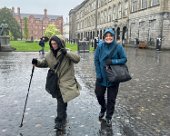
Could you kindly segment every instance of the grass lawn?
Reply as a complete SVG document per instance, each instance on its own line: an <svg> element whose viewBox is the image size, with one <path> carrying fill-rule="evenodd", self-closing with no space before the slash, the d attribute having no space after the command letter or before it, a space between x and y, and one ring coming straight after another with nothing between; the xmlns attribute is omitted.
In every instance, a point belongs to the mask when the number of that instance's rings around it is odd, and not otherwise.
<svg viewBox="0 0 170 136"><path fill-rule="evenodd" d="M12 47L16 49L15 51L20 52L38 52L41 48L38 43L40 42L36 41L38 42L32 42L18 41L10 41L10 43L11 47ZM66 43L66 48L70 49L72 51L77 51L77 44L74 44ZM45 51L48 51L49 50L49 46L48 42L46 43L45 44ZM90 50L91 51L93 51L92 47Z"/></svg>

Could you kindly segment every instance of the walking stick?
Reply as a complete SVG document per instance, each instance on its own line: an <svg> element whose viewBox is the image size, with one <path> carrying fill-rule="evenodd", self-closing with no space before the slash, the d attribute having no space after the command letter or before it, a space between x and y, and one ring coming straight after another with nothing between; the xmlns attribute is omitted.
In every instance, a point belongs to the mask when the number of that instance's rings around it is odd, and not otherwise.
<svg viewBox="0 0 170 136"><path fill-rule="evenodd" d="M23 125L24 116L26 108L28 98L29 92L30 87L33 75L34 71L34 67L35 68L33 65L32 70L31 76L30 80L28 90L25 101L23 113L21 123L19 127L22 127Z"/></svg>

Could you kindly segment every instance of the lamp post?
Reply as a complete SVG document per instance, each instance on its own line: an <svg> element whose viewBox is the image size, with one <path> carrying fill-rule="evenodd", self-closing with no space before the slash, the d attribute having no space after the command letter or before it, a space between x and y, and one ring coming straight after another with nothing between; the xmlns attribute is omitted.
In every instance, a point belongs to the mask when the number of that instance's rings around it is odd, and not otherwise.
<svg viewBox="0 0 170 136"><path fill-rule="evenodd" d="M23 36L22 35L22 21L20 16L20 27L21 37L20 37L22 41Z"/></svg>
<svg viewBox="0 0 170 136"><path fill-rule="evenodd" d="M94 37L94 51L96 49L97 45L97 40L98 34L97 29L98 21L97 20L98 16L97 18L98 10L98 0L96 0L96 4L95 15L95 28L94 32L95 30Z"/></svg>
<svg viewBox="0 0 170 136"><path fill-rule="evenodd" d="M98 0L96 0L96 4L95 17L95 36L97 37L98 36L97 31L97 26L98 22L97 19L98 15L97 17L98 11Z"/></svg>
<svg viewBox="0 0 170 136"><path fill-rule="evenodd" d="M115 39L118 35L117 34L117 32L118 20L116 18L114 21L115 34Z"/></svg>
<svg viewBox="0 0 170 136"><path fill-rule="evenodd" d="M44 34L45 27L42 27L42 38Z"/></svg>

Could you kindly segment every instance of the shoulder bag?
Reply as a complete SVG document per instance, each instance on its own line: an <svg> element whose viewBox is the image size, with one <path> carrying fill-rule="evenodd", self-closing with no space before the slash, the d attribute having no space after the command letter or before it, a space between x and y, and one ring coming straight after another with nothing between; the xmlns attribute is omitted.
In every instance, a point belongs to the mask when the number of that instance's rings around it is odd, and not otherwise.
<svg viewBox="0 0 170 136"><path fill-rule="evenodd" d="M56 98L58 93L59 93L60 89L58 83L58 77L57 73L55 73L56 68L58 71L59 69L61 64L64 57L64 55L62 55L60 60L58 62L54 67L52 70L51 67L48 71L47 75L46 80L45 88L48 93L52 95L53 98Z"/></svg>
<svg viewBox="0 0 170 136"><path fill-rule="evenodd" d="M106 66L106 73L108 80L108 81L113 82L124 82L128 81L132 79L131 75L129 73L128 68L126 64L123 64L119 65L112 65ZM118 45L116 45L112 50L109 56L110 59L111 57L115 52L115 50Z"/></svg>

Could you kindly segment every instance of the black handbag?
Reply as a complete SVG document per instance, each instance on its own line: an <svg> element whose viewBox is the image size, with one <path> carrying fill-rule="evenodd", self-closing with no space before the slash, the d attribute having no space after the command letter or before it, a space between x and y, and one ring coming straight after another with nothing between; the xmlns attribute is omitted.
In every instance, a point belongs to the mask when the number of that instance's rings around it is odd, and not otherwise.
<svg viewBox="0 0 170 136"><path fill-rule="evenodd" d="M60 89L58 83L58 76L56 72L55 74L55 69L59 70L59 68L64 57L63 54L61 58L59 61L54 67L53 69L49 69L47 74L45 88L48 93L52 95L53 98L56 98L60 91Z"/></svg>
<svg viewBox="0 0 170 136"><path fill-rule="evenodd" d="M124 82L128 81L132 79L131 75L129 73L128 68L126 64L121 64L123 65L112 65L106 66L106 73L108 81L113 82ZM114 54L115 50L118 45L116 45L112 50L109 56L110 57Z"/></svg>

